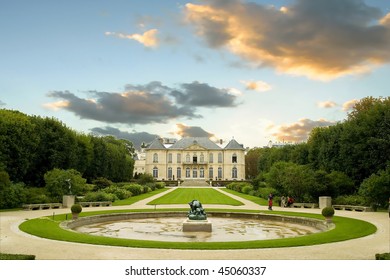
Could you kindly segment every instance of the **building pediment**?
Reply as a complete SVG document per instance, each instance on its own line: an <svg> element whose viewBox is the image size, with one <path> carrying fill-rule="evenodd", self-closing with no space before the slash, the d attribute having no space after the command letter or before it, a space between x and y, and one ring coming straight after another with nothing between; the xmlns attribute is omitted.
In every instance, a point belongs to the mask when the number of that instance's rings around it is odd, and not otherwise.
<svg viewBox="0 0 390 280"><path fill-rule="evenodd" d="M204 151L207 149L197 144L193 144L184 149L184 151L195 151L193 150L200 151Z"/></svg>

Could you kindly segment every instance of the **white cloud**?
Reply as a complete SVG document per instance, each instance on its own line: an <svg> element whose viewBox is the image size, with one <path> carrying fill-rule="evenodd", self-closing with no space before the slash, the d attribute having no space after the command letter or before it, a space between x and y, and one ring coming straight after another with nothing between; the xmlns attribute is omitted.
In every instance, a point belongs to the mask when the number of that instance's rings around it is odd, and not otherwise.
<svg viewBox="0 0 390 280"><path fill-rule="evenodd" d="M132 34L128 34L112 32L105 32L106 37L107 36L114 36L123 39L127 39L134 40L142 44L146 47L152 47L150 48L156 47L159 45L159 41L157 36L158 30L156 29L152 29L147 31L142 34L136 34L138 33Z"/></svg>
<svg viewBox="0 0 390 280"><path fill-rule="evenodd" d="M268 91L272 89L271 85L263 81L248 81L242 80L241 83L245 85L247 90L252 90L260 92L263 92Z"/></svg>
<svg viewBox="0 0 390 280"><path fill-rule="evenodd" d="M344 103L342 107L343 112L344 111L348 111L352 110L354 106L359 100L355 99L351 99L353 100L350 100Z"/></svg>

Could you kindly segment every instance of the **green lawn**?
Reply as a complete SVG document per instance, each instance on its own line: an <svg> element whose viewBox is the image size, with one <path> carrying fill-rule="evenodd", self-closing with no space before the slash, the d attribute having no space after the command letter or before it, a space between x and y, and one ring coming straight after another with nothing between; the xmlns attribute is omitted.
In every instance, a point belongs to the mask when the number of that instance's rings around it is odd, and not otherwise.
<svg viewBox="0 0 390 280"><path fill-rule="evenodd" d="M263 198L250 195L241 193L236 191L224 188L220 190L222 190L229 193L240 197L253 202L259 205L267 206L268 205L268 201L267 200Z"/></svg>
<svg viewBox="0 0 390 280"><path fill-rule="evenodd" d="M179 188L167 194L148 203L150 205L173 204L187 204L195 199L200 201L203 204L217 204L237 206L244 205L240 202L211 188Z"/></svg>
<svg viewBox="0 0 390 280"><path fill-rule="evenodd" d="M142 194L128 198L128 199L114 201L112 205L115 206L130 205L141 200L145 199L160 193L164 192L168 190L169 189L166 188L162 189L157 189L153 191L148 193Z"/></svg>

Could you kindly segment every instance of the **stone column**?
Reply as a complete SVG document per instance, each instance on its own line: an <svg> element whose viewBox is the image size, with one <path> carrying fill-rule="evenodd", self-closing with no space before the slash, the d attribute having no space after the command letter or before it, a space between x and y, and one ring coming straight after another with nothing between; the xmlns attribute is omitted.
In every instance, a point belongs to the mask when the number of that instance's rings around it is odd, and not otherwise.
<svg viewBox="0 0 390 280"><path fill-rule="evenodd" d="M75 202L75 195L64 195L63 198L63 208L70 208Z"/></svg>
<svg viewBox="0 0 390 280"><path fill-rule="evenodd" d="M320 197L319 198L319 208L322 209L326 207L331 207L332 205L332 198L329 196L322 196Z"/></svg>

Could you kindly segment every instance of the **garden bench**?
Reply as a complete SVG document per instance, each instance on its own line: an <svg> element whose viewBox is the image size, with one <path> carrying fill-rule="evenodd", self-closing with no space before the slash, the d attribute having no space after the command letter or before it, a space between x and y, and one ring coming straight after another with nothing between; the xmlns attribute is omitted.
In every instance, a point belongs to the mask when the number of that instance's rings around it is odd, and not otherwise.
<svg viewBox="0 0 390 280"><path fill-rule="evenodd" d="M112 206L112 202L110 201L102 201L100 202L79 202L79 204L83 207L95 207L108 206Z"/></svg>
<svg viewBox="0 0 390 280"><path fill-rule="evenodd" d="M332 205L335 210L343 210L350 211L367 212L371 212L374 210L370 207L364 206L344 205Z"/></svg>
<svg viewBox="0 0 390 280"><path fill-rule="evenodd" d="M25 204L22 206L24 210L38 210L53 209L57 209L62 208L62 204L60 203L44 203L40 204Z"/></svg>
<svg viewBox="0 0 390 280"><path fill-rule="evenodd" d="M292 207L297 208L318 208L318 204L314 203L294 203L290 206Z"/></svg>

